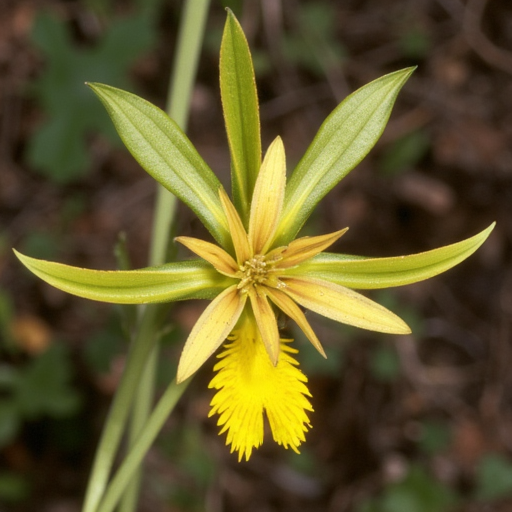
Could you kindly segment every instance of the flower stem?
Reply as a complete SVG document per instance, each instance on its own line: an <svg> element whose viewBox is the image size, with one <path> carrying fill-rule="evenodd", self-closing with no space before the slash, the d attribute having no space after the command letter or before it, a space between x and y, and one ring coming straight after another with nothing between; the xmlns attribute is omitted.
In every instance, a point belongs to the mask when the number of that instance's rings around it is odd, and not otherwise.
<svg viewBox="0 0 512 512"><path fill-rule="evenodd" d="M122 463L111 482L98 509L98 512L112 512L117 504L121 496L127 487L133 480L133 476L138 470L146 453L157 436L181 396L192 379L188 379L187 381L179 385L173 380L152 412L148 420L144 426L144 430L137 438L133 444L129 453Z"/></svg>
<svg viewBox="0 0 512 512"><path fill-rule="evenodd" d="M178 38L178 48L172 75L173 77L168 90L167 113L180 127L184 131L186 131L190 104L204 32L207 14L210 0L186 0L184 8L183 17ZM170 229L174 215L176 197L159 184L157 192L157 198L150 259L150 265L159 265L164 263L168 245Z"/></svg>
<svg viewBox="0 0 512 512"><path fill-rule="evenodd" d="M114 458L124 431L128 414L143 370L148 356L152 350L155 339L153 333L157 307L146 309L133 343L129 352L124 372L113 400L96 454L84 502L83 512L95 512L105 490Z"/></svg>
<svg viewBox="0 0 512 512"><path fill-rule="evenodd" d="M186 130L192 94L208 11L209 0L186 0L177 41L177 50L167 97L167 113L185 132ZM171 231L176 209L176 197L159 184L157 191L153 229L149 260L150 267L166 263ZM159 351L158 343L155 343L143 373L134 403L130 427L128 445L132 449L150 414L154 393ZM143 469L142 458L137 469L133 470L130 485L125 488L118 512L135 512L137 504Z"/></svg>
<svg viewBox="0 0 512 512"><path fill-rule="evenodd" d="M131 449L134 445L138 436L142 431L151 412L153 393L154 395L155 379L154 373L157 369L158 353L159 355L158 343L155 343L151 352L148 358L136 392L128 435L128 447ZM124 491L119 508L119 512L132 512L136 510L139 496L142 476L142 461L138 467L133 471L131 484ZM111 483L106 492L110 492Z"/></svg>
<svg viewBox="0 0 512 512"><path fill-rule="evenodd" d="M157 432L151 438L147 430L150 425L147 421L153 397L158 350L156 342L156 322L161 305L149 305L144 308L139 328L132 345L123 375L114 399L100 440L86 494L83 512L96 512L105 492L113 461L123 434L130 409L134 400L129 443L131 447L139 446L137 439L145 440L143 451L138 451L138 463L134 466L130 466L129 477L132 481L123 501L122 512L133 512L136 508L140 484L140 473L137 469ZM170 86L168 100L168 114L185 130L197 66L209 4L209 0L186 0L179 37L172 82ZM156 265L165 263L170 231L174 216L176 198L160 185L158 188L149 265ZM117 484L113 492L109 486L107 491L108 497L117 492L116 504L125 487L119 493ZM176 400L184 389L181 385L181 391L176 396Z"/></svg>

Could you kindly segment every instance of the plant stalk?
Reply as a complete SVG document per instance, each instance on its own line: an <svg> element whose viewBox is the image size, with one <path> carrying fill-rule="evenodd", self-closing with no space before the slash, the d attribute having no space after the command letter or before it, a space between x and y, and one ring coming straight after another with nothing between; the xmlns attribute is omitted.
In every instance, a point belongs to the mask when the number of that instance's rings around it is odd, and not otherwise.
<svg viewBox="0 0 512 512"><path fill-rule="evenodd" d="M209 0L186 0L177 41L177 49L167 96L167 113L185 132L187 127L191 100L208 12ZM167 261L168 249L176 208L176 197L162 186L158 184L149 261L150 266L161 265ZM151 405L153 401L159 354L159 345L155 343L140 382L134 404L129 432L128 447L132 449L151 412ZM130 484L124 488L119 512L136 512L143 471L143 462L141 458L138 468L133 471Z"/></svg>
<svg viewBox="0 0 512 512"><path fill-rule="evenodd" d="M138 331L130 349L123 374L109 411L96 453L84 503L83 512L95 512L106 488L114 459L122 437L135 393L148 356L153 348L154 336L153 337L154 319L158 308L148 308L140 324Z"/></svg>
<svg viewBox="0 0 512 512"><path fill-rule="evenodd" d="M115 474L99 507L97 512L112 512L129 484L133 481L133 475L137 473L145 455L151 446L181 396L192 379L188 379L187 381L179 385L173 380L150 415L144 427L144 431L135 439L130 451Z"/></svg>
<svg viewBox="0 0 512 512"><path fill-rule="evenodd" d="M85 498L83 512L96 512L105 493L115 456L125 429L129 412L133 404L133 411L129 443L130 447L138 446L137 439L149 438L146 429L154 394L155 378L158 355L156 330L158 313L162 305L147 305L143 310L139 327L130 350L123 375L109 412L96 454ZM186 126L190 103L204 31L209 4L209 0L185 0L173 76L168 95L168 113L184 130ZM150 265L158 265L165 262L177 199L164 188L158 186L152 241L150 251ZM139 493L141 472L132 467L130 471L131 484L122 504L122 512L135 512ZM151 444L146 442L144 451L137 464L139 469L145 453ZM107 491L111 497L113 491L109 487Z"/></svg>

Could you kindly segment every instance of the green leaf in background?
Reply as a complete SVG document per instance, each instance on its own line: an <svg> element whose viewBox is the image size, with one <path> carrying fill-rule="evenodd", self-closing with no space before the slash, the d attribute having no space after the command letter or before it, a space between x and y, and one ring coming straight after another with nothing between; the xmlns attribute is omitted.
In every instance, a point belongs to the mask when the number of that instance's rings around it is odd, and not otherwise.
<svg viewBox="0 0 512 512"><path fill-rule="evenodd" d="M85 135L92 131L100 132L114 142L118 141L116 134L102 107L84 85L85 80L103 81L118 86L129 87L128 70L137 58L154 44L156 35L149 16L136 15L113 21L100 41L91 49L76 47L64 23L49 13L42 13L36 18L32 33L32 40L45 57L46 65L44 72L35 82L32 89L44 112L46 119L29 141L27 157L30 164L57 183L66 183L83 176L90 163L85 144Z"/></svg>
<svg viewBox="0 0 512 512"><path fill-rule="evenodd" d="M410 22L401 29L402 33L399 38L398 43L403 55L408 58L417 59L424 59L428 54L432 47L432 39L426 29L419 24L413 23L411 27Z"/></svg>
<svg viewBox="0 0 512 512"><path fill-rule="evenodd" d="M385 174L394 175L402 172L417 164L421 160L428 150L430 146L430 139L427 133L423 130L418 130L409 133L395 141L385 150L380 163L380 167Z"/></svg>
<svg viewBox="0 0 512 512"><path fill-rule="evenodd" d="M285 245L294 238L319 201L346 175L363 159L378 140L384 129L399 91L413 72L414 68L408 68L384 76L362 87L347 97L329 116L322 125L310 146L292 174L287 186L284 207L274 246Z"/></svg>
<svg viewBox="0 0 512 512"><path fill-rule="evenodd" d="M386 487L381 495L365 503L358 507L357 512L448 512L452 511L458 500L456 494L451 490L449 486L444 485L433 478L420 466L417 465L410 468L405 478L400 482L392 484Z"/></svg>
<svg viewBox="0 0 512 512"><path fill-rule="evenodd" d="M382 512L447 512L452 509L458 499L448 485L444 485L433 478L420 466L413 466L403 481L389 488L382 500Z"/></svg>
<svg viewBox="0 0 512 512"><path fill-rule="evenodd" d="M310 260L289 271L291 276L296 272L302 273L306 269L311 277L327 280L350 288L361 289L376 289L409 284L430 278L453 267L474 253L485 241L494 227L494 222L486 229L474 236L457 243L429 251L406 256L375 258L354 257L345 255L329 253L322 253Z"/></svg>
<svg viewBox="0 0 512 512"><path fill-rule="evenodd" d="M342 372L345 354L345 345L340 343L332 346L325 346L324 351L327 357L325 359L318 356L318 353L314 346L309 342L300 328L293 326L292 329L293 335L293 339L300 343L300 353L302 354L301 367L305 374L309 376L328 376L338 378Z"/></svg>
<svg viewBox="0 0 512 512"><path fill-rule="evenodd" d="M400 300L395 290L391 289L380 289L372 295L374 300L386 308L393 311L409 325L415 336L420 337L425 333L424 319L411 302L404 302ZM386 343L386 342L383 338L381 342Z"/></svg>
<svg viewBox="0 0 512 512"><path fill-rule="evenodd" d="M382 381L388 382L396 379L400 376L401 370L400 360L394 346L381 344L372 352L370 360L370 369L374 377Z"/></svg>
<svg viewBox="0 0 512 512"><path fill-rule="evenodd" d="M282 51L285 58L292 64L302 66L309 71L325 79L325 75L332 69L340 69L346 55L346 50L340 42L337 33L338 26L335 5L325 2L309 2L297 4L296 12L298 25L293 32L283 33L282 42Z"/></svg>
<svg viewBox="0 0 512 512"><path fill-rule="evenodd" d="M232 192L234 203L246 227L248 222L252 194L261 163L261 149L259 107L253 65L248 44L241 27L232 12L228 10L228 15L223 35L220 54L220 80L222 104L231 156Z"/></svg>
<svg viewBox="0 0 512 512"><path fill-rule="evenodd" d="M209 485L217 472L216 461L212 458L211 454L204 450L205 441L203 432L197 423L191 423L183 432L181 451L181 461L180 468L185 471L194 476L195 480L203 486Z"/></svg>
<svg viewBox="0 0 512 512"><path fill-rule="evenodd" d="M111 369L111 365L114 358L123 352L125 345L118 334L109 330L105 330L96 333L89 337L84 347L84 357L89 367L95 372L101 374L107 374Z"/></svg>
<svg viewBox="0 0 512 512"><path fill-rule="evenodd" d="M449 447L452 437L452 433L447 421L435 420L427 420L422 422L421 427L420 436L418 440L418 447L425 453L429 455L433 455L446 449Z"/></svg>
<svg viewBox="0 0 512 512"><path fill-rule="evenodd" d="M27 499L30 493L30 485L24 477L11 472L4 471L0 473L0 503L16 503L21 502Z"/></svg>
<svg viewBox="0 0 512 512"><path fill-rule="evenodd" d="M68 350L63 344L53 344L46 352L31 361L20 373L20 378L14 393L17 406L25 418L35 418L44 414L57 417L63 417L71 415L78 411L81 402L80 395L71 387L72 369L72 364Z"/></svg>
<svg viewBox="0 0 512 512"><path fill-rule="evenodd" d="M15 392L20 380L20 371L12 365L3 362L0 366L0 448L9 444L14 439L18 432L22 422L22 416L15 398Z"/></svg>
<svg viewBox="0 0 512 512"><path fill-rule="evenodd" d="M0 288L0 336L2 341L0 343L0 356L3 351L9 352L16 349L12 340L11 327L12 319L14 315L14 308L13 301L10 294ZM2 376L0 371L0 387L2 383Z"/></svg>
<svg viewBox="0 0 512 512"><path fill-rule="evenodd" d="M218 242L225 247L232 247L227 225L227 221L220 202L219 193L221 183L177 124L160 109L136 95L103 84L89 84L106 108L118 132L127 148L139 163L153 178L179 198L193 210Z"/></svg>
<svg viewBox="0 0 512 512"><path fill-rule="evenodd" d="M290 451L286 453L286 458L287 466L294 472L300 475L317 478L320 476L319 471L321 469L325 470L322 463L313 451L308 450L305 446L301 451L300 454ZM307 478L306 482L310 485L315 485L315 481Z"/></svg>
<svg viewBox="0 0 512 512"><path fill-rule="evenodd" d="M48 231L29 231L23 240L22 245L22 250L38 258L45 259L53 259L57 256L59 247L62 246L62 242L57 235Z"/></svg>
<svg viewBox="0 0 512 512"><path fill-rule="evenodd" d="M204 494L218 473L217 461L212 455L209 450L205 450L204 434L200 425L192 420L188 420L181 426L177 425L172 431L163 431L159 438L158 444L161 451L166 457L180 468L181 475L185 477L181 482L175 482L170 485L168 481L156 482L163 486L162 494L167 495L168 501L172 503L172 509L187 511L204 511Z"/></svg>
<svg viewBox="0 0 512 512"><path fill-rule="evenodd" d="M512 462L507 458L501 455L495 454L486 454L478 463L476 475L476 487L475 494L477 499L485 501L499 499L507 497L512 497Z"/></svg>
<svg viewBox="0 0 512 512"><path fill-rule="evenodd" d="M203 260L195 260L172 263L155 268L149 268L127 271L100 271L80 268L28 257L14 251L21 262L31 271L50 284L60 289L78 296L94 300L124 304L155 303L196 298L213 298L229 283L229 279L221 275L208 263Z"/></svg>
<svg viewBox="0 0 512 512"><path fill-rule="evenodd" d="M14 401L12 399L6 399L0 400L0 448L10 443L14 438L18 432L21 422L21 417Z"/></svg>

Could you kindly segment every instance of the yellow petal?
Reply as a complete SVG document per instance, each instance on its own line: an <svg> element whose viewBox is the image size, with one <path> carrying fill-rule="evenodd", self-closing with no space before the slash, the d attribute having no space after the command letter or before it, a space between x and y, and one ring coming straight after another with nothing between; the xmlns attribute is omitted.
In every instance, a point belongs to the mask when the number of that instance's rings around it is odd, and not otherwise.
<svg viewBox="0 0 512 512"><path fill-rule="evenodd" d="M221 273L234 278L239 268L234 259L228 253L218 246L213 244L199 239L183 236L174 238L176 241L184 245L193 252L210 263Z"/></svg>
<svg viewBox="0 0 512 512"><path fill-rule="evenodd" d="M282 210L286 180L286 166L284 146L280 137L277 137L270 146L266 154L258 175L253 194L249 225L249 238L256 254L264 254L272 242Z"/></svg>
<svg viewBox="0 0 512 512"><path fill-rule="evenodd" d="M220 200L228 221L229 229L232 237L237 259L239 265L243 265L248 260L252 257L253 251L245 229L238 213L225 191L221 188L219 190Z"/></svg>
<svg viewBox="0 0 512 512"><path fill-rule="evenodd" d="M278 264L278 268L289 268L297 265L309 259L323 251L341 237L349 228L345 228L345 229L329 234L311 237L303 237L293 241L280 253L281 259ZM272 258L272 250L267 256L268 260Z"/></svg>
<svg viewBox="0 0 512 512"><path fill-rule="evenodd" d="M297 305L290 297L280 290L271 288L267 288L267 293L271 300L288 316L297 323L299 327L317 350L325 358L327 358L324 350L320 342L301 309Z"/></svg>
<svg viewBox="0 0 512 512"><path fill-rule="evenodd" d="M298 351L289 345L289 340L281 340L281 354L277 367L271 364L262 342L257 328L252 321L243 322L229 338L230 342L224 345L224 351L218 355L219 361L214 368L217 373L208 387L218 390L211 402L210 416L219 414L217 425L222 426L220 434L227 432L226 444L231 444L231 451L237 451L240 461L244 456L248 461L254 448L258 448L263 443L264 433L264 424L263 417L266 412L274 440L280 445L298 452L298 448L305 439L305 433L310 427L307 411L313 411L307 396L311 396L306 386L307 378L297 367L297 361L291 356Z"/></svg>
<svg viewBox="0 0 512 512"><path fill-rule="evenodd" d="M252 287L248 291L252 308L261 337L271 361L274 366L277 364L279 356L279 332L275 315L263 290Z"/></svg>
<svg viewBox="0 0 512 512"><path fill-rule="evenodd" d="M186 342L178 365L177 382L180 383L192 375L214 352L222 343L233 329L243 310L246 300L246 294L239 293L238 288L234 285L225 290L211 302L202 314L194 326Z"/></svg>
<svg viewBox="0 0 512 512"><path fill-rule="evenodd" d="M377 303L352 290L330 282L312 278L294 278L281 279L286 283L283 291L298 303L304 307L331 319L361 328L380 332L398 334L407 334L411 332L408 326L396 315Z"/></svg>

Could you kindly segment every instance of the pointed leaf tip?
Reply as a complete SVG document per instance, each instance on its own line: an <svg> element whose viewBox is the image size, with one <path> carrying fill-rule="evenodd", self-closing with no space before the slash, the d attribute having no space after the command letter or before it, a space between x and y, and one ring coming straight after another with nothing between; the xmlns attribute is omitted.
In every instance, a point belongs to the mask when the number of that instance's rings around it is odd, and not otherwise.
<svg viewBox="0 0 512 512"><path fill-rule="evenodd" d="M231 168L231 176L233 200L245 226L247 225L252 194L261 163L261 148L259 107L254 70L249 46L242 28L238 21L229 9L222 38L220 56L220 85L222 105L232 163Z"/></svg>
<svg viewBox="0 0 512 512"><path fill-rule="evenodd" d="M282 215L277 231L275 246L287 245L295 236L320 200L365 157L377 141L385 128L398 93L415 69L411 67L385 75L365 85L350 95L336 107L324 122L291 176L287 186Z"/></svg>
<svg viewBox="0 0 512 512"><path fill-rule="evenodd" d="M304 273L311 277L317 278L355 289L379 289L410 284L431 278L452 268L471 256L487 239L495 226L494 221L491 225L476 235L456 243L419 253L403 256L378 258L353 257L340 254L322 253L305 262L296 270L292 268L288 271L289 275Z"/></svg>
<svg viewBox="0 0 512 512"><path fill-rule="evenodd" d="M31 272L47 283L65 292L88 299L119 304L132 304L155 303L196 298L213 298L230 282L229 278L223 277L207 262L200 260L172 263L160 266L127 271L104 271L81 268L29 257L13 250L17 257Z"/></svg>
<svg viewBox="0 0 512 512"><path fill-rule="evenodd" d="M149 174L164 187L177 196L195 212L220 245L226 248L230 248L230 240L226 220L221 207L217 191L221 185L218 179L177 124L163 111L149 102L129 92L99 83L88 83L89 87L94 91L104 105L126 147L143 168Z"/></svg>

